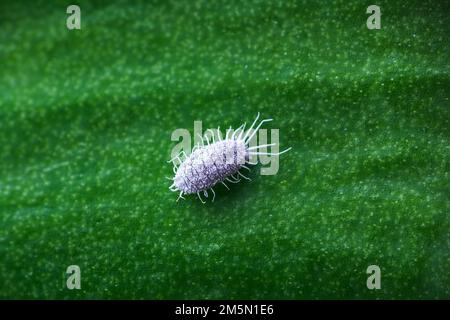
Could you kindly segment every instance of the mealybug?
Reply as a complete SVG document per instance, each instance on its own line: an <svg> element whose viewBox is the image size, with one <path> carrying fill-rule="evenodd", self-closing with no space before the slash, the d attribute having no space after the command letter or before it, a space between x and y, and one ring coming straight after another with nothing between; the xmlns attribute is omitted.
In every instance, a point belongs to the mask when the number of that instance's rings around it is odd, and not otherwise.
<svg viewBox="0 0 450 320"><path fill-rule="evenodd" d="M168 188L172 191L180 192L177 201L184 196L182 194L191 194L196 193L201 202L205 203L202 199L200 193L207 197L209 196L207 190L211 190L213 197L212 201L214 201L215 195L213 188L216 184L221 183L229 190L226 180L231 183L238 183L241 177L247 180L251 180L242 174L239 170L243 168L250 171L250 169L246 164L256 165L257 163L250 162L250 155L270 155L277 156L290 150L290 148L278 153L263 152L259 152L258 149L275 145L276 144L267 144L250 147L249 142L258 131L263 123L271 121L273 119L266 119L261 121L253 132L253 128L259 118L259 113L248 131L245 134L245 123L242 125L229 137L230 131L227 131L225 139L221 139L219 128L218 129L218 137L219 141L216 142L212 134L213 143L210 143L208 138L206 146L201 136L202 145L196 145L189 156L183 151L174 158L170 160L174 165L173 169L175 174L172 185ZM175 159L179 162L179 166L175 163ZM185 156L183 160L179 157Z"/></svg>

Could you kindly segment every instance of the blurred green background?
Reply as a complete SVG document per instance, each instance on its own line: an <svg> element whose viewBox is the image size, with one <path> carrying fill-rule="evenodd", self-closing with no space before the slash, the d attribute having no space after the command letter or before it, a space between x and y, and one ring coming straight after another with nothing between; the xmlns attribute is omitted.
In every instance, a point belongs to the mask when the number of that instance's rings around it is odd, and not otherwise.
<svg viewBox="0 0 450 320"><path fill-rule="evenodd" d="M292 299L391 299L450 298L449 67L449 3L445 1L230 1L80 1L82 30L66 29L66 8L73 1L10 1L0 1L0 298L62 299L79 298L173 299L197 298ZM175 143L169 138L175 128L193 129L193 120L202 120L204 128L236 126L253 120L257 113L276 119L265 128L279 128L281 148L292 146L293 150L281 157L278 175L260 176L258 167L251 171L252 182L217 188L216 202L202 205L195 195L176 203L177 194L168 191L172 169L166 162ZM381 31L366 29L366 9L372 3L382 7ZM379 264L382 274L380 291L366 289L366 267ZM73 264L81 266L81 290L66 289L66 267Z"/></svg>

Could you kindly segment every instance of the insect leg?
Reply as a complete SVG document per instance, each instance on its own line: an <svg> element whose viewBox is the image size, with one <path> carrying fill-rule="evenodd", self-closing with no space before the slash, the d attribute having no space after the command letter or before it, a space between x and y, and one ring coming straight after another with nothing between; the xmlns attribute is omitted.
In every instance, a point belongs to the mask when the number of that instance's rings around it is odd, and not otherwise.
<svg viewBox="0 0 450 320"><path fill-rule="evenodd" d="M243 127L240 134L239 133L238 139L240 140L241 139L244 132L245 132L246 122L245 124L244 122Z"/></svg>
<svg viewBox="0 0 450 320"><path fill-rule="evenodd" d="M181 162L180 158L179 157L184 154L185 155L186 155L184 150L181 150L175 157L167 161L169 163L175 161L173 160L177 160Z"/></svg>
<svg viewBox="0 0 450 320"><path fill-rule="evenodd" d="M198 144L196 145L192 148L191 153L192 153L196 150L200 148L200 143L196 143Z"/></svg>
<svg viewBox="0 0 450 320"><path fill-rule="evenodd" d="M187 156L188 157L184 150L182 150L180 156L184 156L184 160L186 160Z"/></svg>
<svg viewBox="0 0 450 320"><path fill-rule="evenodd" d="M226 130L226 135L225 139L228 140L229 139L229 135L232 130L232 128L230 125L229 129Z"/></svg>
<svg viewBox="0 0 450 320"><path fill-rule="evenodd" d="M202 143L202 146L204 146L203 135L202 137L199 133L197 134L200 138Z"/></svg>
<svg viewBox="0 0 450 320"><path fill-rule="evenodd" d="M226 182L221 181L222 184L229 190L231 189L224 183Z"/></svg>
<svg viewBox="0 0 450 320"><path fill-rule="evenodd" d="M183 195L183 191L180 191L179 197L178 197L176 201L177 203L180 198L181 198L185 200L185 198L181 195Z"/></svg>
<svg viewBox="0 0 450 320"><path fill-rule="evenodd" d="M222 139L222 135L220 131L220 125L217 129L218 137L219 141L220 141L224 140Z"/></svg>
<svg viewBox="0 0 450 320"><path fill-rule="evenodd" d="M197 192L198 197L203 204L207 203L203 201L201 197L199 192Z"/></svg>
<svg viewBox="0 0 450 320"><path fill-rule="evenodd" d="M240 172L238 171L237 173L245 179L251 181L251 179L245 176Z"/></svg>
<svg viewBox="0 0 450 320"><path fill-rule="evenodd" d="M232 138L232 140L234 140L237 133L241 128L242 130L242 127L246 124L244 124L242 125L236 129L233 133Z"/></svg>

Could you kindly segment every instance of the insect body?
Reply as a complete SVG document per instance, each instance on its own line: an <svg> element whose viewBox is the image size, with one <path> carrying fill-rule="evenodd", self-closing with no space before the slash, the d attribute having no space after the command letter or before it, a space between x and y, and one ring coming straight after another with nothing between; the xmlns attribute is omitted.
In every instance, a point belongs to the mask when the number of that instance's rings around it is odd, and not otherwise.
<svg viewBox="0 0 450 320"><path fill-rule="evenodd" d="M262 120L254 130L252 130L259 118L259 112L257 117L249 129L245 134L245 124L240 127L229 137L230 131L227 131L225 139L221 139L219 134L219 141L216 142L213 134L213 143L209 144L209 139L207 139L207 145L205 145L202 137L202 145L195 146L188 157L183 150L178 156L168 162L173 162L175 176L169 190L179 192L179 198L183 198L183 194L192 194L196 193L202 203L206 203L202 200L201 193L207 198L209 189L213 194L213 202L215 197L215 193L213 187L218 184L222 184L228 189L226 182L234 183L238 183L241 177L248 180L251 180L239 171L242 169L251 170L246 164L257 164L250 162L250 156L263 154L276 156L281 154L290 150L290 148L278 153L258 152L259 148L272 146L275 144L267 144L250 147L249 142L257 132L263 123L273 120L269 119ZM175 165L175 160L179 161L179 166ZM184 157L184 161L180 159Z"/></svg>

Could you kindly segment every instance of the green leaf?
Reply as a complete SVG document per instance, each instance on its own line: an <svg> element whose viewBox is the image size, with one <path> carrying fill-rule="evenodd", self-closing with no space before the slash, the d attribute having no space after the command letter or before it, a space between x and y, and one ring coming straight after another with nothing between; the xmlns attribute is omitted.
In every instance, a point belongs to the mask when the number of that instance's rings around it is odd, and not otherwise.
<svg viewBox="0 0 450 320"><path fill-rule="evenodd" d="M100 1L81 1L81 30L66 29L66 1L1 2L0 10L0 298L60 299L89 298L162 299L309 299L320 298L349 299L450 298L449 209L449 24L445 2L427 1L377 1L382 13L380 30L367 30L367 4L360 1L222 1L119 1L107 5ZM281 156L277 175L260 175L261 166L252 167L251 181L216 189L216 200L202 205L195 195L176 202L177 194L168 190L173 169L167 162L176 143L170 134L179 127L193 132L195 119L203 121L203 128L225 128L251 122L259 111L263 118L275 118L264 128L279 129L281 149L292 146L293 150ZM368 290L366 268L377 264L381 270L381 290ZM77 264L81 271L81 289L68 290L66 268Z"/></svg>

